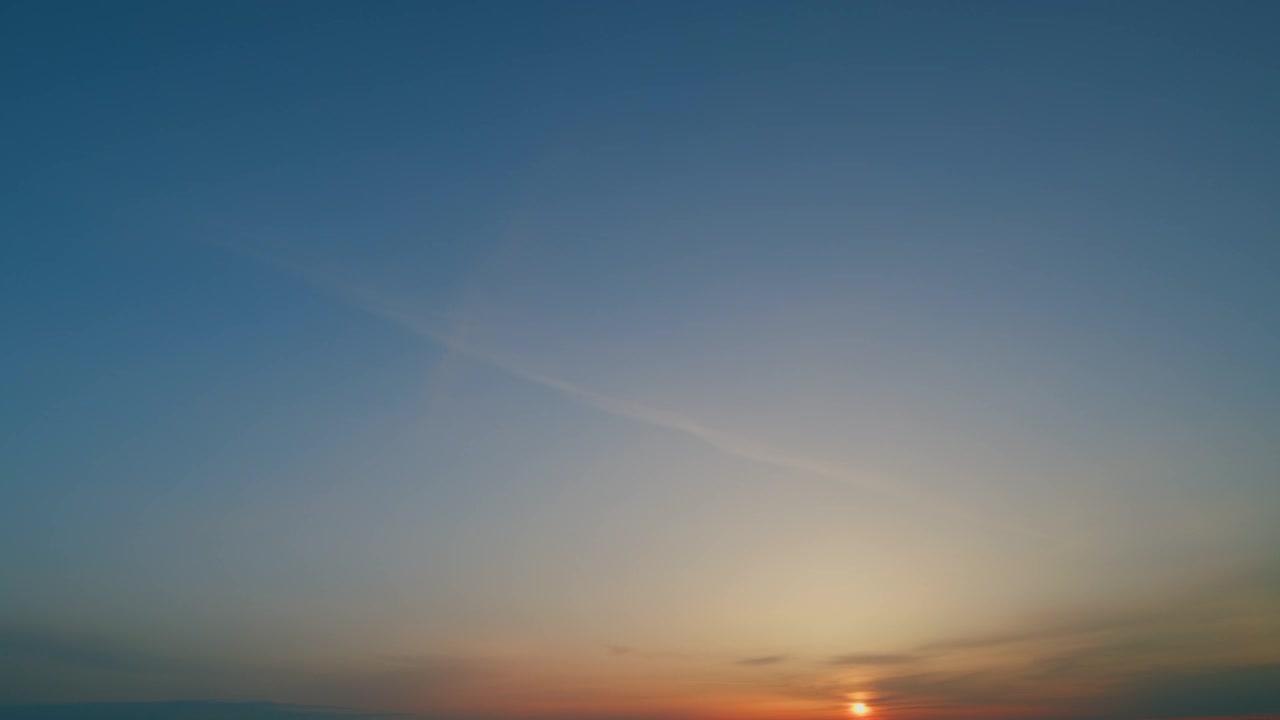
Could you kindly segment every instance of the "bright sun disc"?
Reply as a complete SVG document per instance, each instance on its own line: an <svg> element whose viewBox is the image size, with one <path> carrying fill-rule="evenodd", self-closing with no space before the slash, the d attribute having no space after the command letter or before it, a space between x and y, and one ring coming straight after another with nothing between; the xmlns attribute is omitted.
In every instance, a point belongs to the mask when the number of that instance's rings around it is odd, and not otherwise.
<svg viewBox="0 0 1280 720"><path fill-rule="evenodd" d="M850 705L850 710L852 714L859 716L867 715L870 711L869 707L865 703L859 702L855 702Z"/></svg>

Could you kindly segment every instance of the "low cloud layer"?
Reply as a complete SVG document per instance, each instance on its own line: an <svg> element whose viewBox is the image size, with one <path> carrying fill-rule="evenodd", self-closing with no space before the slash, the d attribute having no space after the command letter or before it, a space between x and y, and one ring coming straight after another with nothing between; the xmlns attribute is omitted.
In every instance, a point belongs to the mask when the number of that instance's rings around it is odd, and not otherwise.
<svg viewBox="0 0 1280 720"><path fill-rule="evenodd" d="M10 623L0 625L0 661L40 662L94 669L124 671L163 669L175 669L190 665L185 661L140 649L108 637L86 632Z"/></svg>
<svg viewBox="0 0 1280 720"><path fill-rule="evenodd" d="M826 659L827 669L767 679L776 695L828 702L834 709L858 692L885 712L933 714L981 713L994 717L1041 716L1076 719L1207 717L1247 717L1280 713L1280 584L1274 571L1265 567L1261 571L1245 572L1143 606L1099 612L1064 613L1006 629L932 641L907 652L850 653Z"/></svg>
<svg viewBox="0 0 1280 720"><path fill-rule="evenodd" d="M407 717L388 714L370 714L339 709L279 704L266 702L241 702L180 701L176 702L129 703L90 703L43 705L16 705L0 706L0 720L368 720Z"/></svg>

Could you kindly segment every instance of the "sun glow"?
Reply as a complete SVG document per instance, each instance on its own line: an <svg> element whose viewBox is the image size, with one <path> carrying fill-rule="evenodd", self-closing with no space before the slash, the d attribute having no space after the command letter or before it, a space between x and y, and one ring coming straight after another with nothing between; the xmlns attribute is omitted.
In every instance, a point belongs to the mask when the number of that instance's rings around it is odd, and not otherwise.
<svg viewBox="0 0 1280 720"><path fill-rule="evenodd" d="M870 714L870 708L865 703L859 702L850 703L849 709L851 714L858 716L864 716Z"/></svg>

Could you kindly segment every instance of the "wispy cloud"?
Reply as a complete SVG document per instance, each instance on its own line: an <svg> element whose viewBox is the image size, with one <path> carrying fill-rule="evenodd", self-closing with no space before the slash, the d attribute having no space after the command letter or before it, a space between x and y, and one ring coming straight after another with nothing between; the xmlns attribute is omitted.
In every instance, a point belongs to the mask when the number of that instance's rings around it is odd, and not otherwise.
<svg viewBox="0 0 1280 720"><path fill-rule="evenodd" d="M389 321L414 334L438 344L456 354L557 393L573 401L616 417L681 435L735 459L857 488L881 496L909 503L926 505L945 512L956 512L956 506L933 493L869 473L856 472L837 465L799 455L767 443L711 427L686 416L592 390L565 379L542 372L512 358L502 356L473 344L452 330L458 320L441 313L429 313L409 307L374 289L352 281L341 280L305 264L258 252L247 252L251 256L285 269L303 278L321 290L369 313Z"/></svg>
<svg viewBox="0 0 1280 720"><path fill-rule="evenodd" d="M0 661L9 660L20 662L44 662L58 665L112 671L135 671L208 669L192 660L153 653L114 639L87 632L66 629L3 623L0 627Z"/></svg>
<svg viewBox="0 0 1280 720"><path fill-rule="evenodd" d="M1008 631L955 637L924 644L917 649L927 652L939 652L987 649L1055 639L1084 636L1108 631L1146 621L1146 615L1140 611L1115 612L1099 615L1085 615L1054 619L1039 625Z"/></svg>
<svg viewBox="0 0 1280 720"><path fill-rule="evenodd" d="M781 655L771 655L767 656L751 657L738 660L735 664L745 666L760 666L777 664L785 661L785 656Z"/></svg>
<svg viewBox="0 0 1280 720"><path fill-rule="evenodd" d="M830 658L824 667L753 678L754 684L786 697L798 697L840 705L854 692L871 691L876 706L899 715L927 709L956 716L1091 718L1098 720L1187 717L1258 718L1280 712L1280 647L1274 641L1280 631L1280 587L1275 570L1280 561L1264 561L1261 566L1227 574L1217 581L1148 599L1138 607L1106 611L1066 611L997 632L942 640L899 653L851 653Z"/></svg>
<svg viewBox="0 0 1280 720"><path fill-rule="evenodd" d="M915 662L918 658L912 654L902 653L853 653L836 656L830 660L830 664L841 665L854 665L875 666L904 664Z"/></svg>
<svg viewBox="0 0 1280 720"><path fill-rule="evenodd" d="M932 659L939 652L951 663L979 668L976 673L915 673L880 678L876 689L904 699L927 699L958 704L1015 700L1063 709L1072 704L1087 708L1089 717L1151 717L1230 716L1280 712L1280 647L1270 640L1280 631L1280 591L1274 579L1274 561L1179 595L1170 595L1123 612L1071 614L1009 632L936 642L921 648L922 656Z"/></svg>
<svg viewBox="0 0 1280 720"><path fill-rule="evenodd" d="M607 653L612 657L622 657L652 659L685 659L688 657L682 653L669 651L641 649L626 645L608 644L605 647Z"/></svg>

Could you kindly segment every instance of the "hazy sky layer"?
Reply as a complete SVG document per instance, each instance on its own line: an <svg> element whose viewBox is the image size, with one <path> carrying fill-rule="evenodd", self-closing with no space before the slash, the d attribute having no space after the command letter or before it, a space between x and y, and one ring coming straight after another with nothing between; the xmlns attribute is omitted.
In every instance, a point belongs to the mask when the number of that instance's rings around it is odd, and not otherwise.
<svg viewBox="0 0 1280 720"><path fill-rule="evenodd" d="M1 174L0 697L0 718L230 720L349 717L659 719L842 718L855 701L887 719L1261 717L1280 714L1280 174L1280 10L1270 2L9 2L0 10Z"/></svg>

